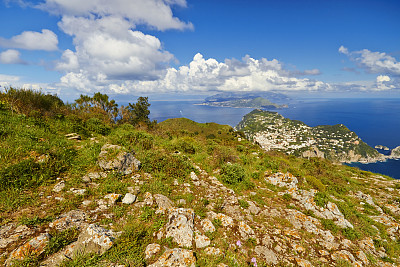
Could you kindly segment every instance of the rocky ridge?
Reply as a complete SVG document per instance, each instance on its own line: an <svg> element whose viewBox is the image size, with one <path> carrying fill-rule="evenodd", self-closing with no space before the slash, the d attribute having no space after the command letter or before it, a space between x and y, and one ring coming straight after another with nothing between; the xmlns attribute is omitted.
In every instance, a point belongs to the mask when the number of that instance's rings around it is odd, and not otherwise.
<svg viewBox="0 0 400 267"><path fill-rule="evenodd" d="M384 245L391 241L398 242L400 233L398 219L400 215L400 200L399 182L378 176L368 177L351 177L358 183L369 183L374 189L362 191L350 192L342 199L308 187L301 177L296 177L289 173L265 173L252 190L239 194L219 181L215 176L220 170L208 173L200 166L192 163L193 170L184 182L175 180L168 195L163 192L151 192L142 190L155 178L140 170L141 162L120 146L105 144L98 157L99 171L88 173L82 176L82 189L67 190L63 180L42 196L42 213L46 212L46 201L57 197L61 200L73 195L80 195L77 207L40 226L17 225L14 221L0 226L0 255L7 267L33 256L40 258L39 266L56 266L75 257L80 253L92 253L103 255L117 245L119 237L124 234L120 229L129 221L128 217L141 218L142 222L148 222L146 218L158 218L162 223L154 228L150 238L141 240L147 244L142 252L145 256L145 264L152 267L165 266L257 266L334 266L346 263L352 266L398 266L400 259L388 257L391 248ZM122 175L130 186L95 198L85 199L86 194L79 191L96 189L107 177L117 174ZM52 231L64 231L73 228L78 234L74 240L54 254L46 255L46 247L53 240ZM366 217L371 224L369 234L356 235L354 223L342 204L349 201L355 205L361 215ZM101 266L130 266L117 261L108 260L97 263ZM119 210L126 210L124 214L117 214Z"/></svg>

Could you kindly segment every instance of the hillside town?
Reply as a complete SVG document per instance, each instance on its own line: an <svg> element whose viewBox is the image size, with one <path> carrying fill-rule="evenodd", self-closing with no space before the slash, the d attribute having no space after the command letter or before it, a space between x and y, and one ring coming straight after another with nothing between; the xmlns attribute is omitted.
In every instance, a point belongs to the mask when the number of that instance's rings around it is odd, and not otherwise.
<svg viewBox="0 0 400 267"><path fill-rule="evenodd" d="M370 161L373 159L381 159L381 154L363 142L357 135L342 124L311 127L300 121L290 120L275 112L263 111L258 109L246 115L236 128L244 132L246 136L259 144L265 151L276 150L297 156L308 157L318 157L341 161Z"/></svg>

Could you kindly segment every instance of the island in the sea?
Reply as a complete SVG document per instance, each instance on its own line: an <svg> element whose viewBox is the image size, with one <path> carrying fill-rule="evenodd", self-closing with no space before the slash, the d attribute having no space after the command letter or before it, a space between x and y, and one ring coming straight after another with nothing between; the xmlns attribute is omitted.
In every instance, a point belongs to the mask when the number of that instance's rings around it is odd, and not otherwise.
<svg viewBox="0 0 400 267"><path fill-rule="evenodd" d="M235 128L240 131L244 132L247 137L260 145L265 150L276 150L297 156L304 157L318 157L327 159L338 162L360 162L364 163L385 160L386 156L382 154L362 141L355 132L350 131L347 127L342 124L311 127L300 121L286 118L276 112L265 111L257 109L244 116L242 120Z"/></svg>
<svg viewBox="0 0 400 267"><path fill-rule="evenodd" d="M222 107L245 108L270 109L275 109L286 108L289 106L284 103L290 100L290 98L284 94L269 92L263 92L257 93L251 92L253 93L222 93L206 98L204 103L200 104L203 105Z"/></svg>

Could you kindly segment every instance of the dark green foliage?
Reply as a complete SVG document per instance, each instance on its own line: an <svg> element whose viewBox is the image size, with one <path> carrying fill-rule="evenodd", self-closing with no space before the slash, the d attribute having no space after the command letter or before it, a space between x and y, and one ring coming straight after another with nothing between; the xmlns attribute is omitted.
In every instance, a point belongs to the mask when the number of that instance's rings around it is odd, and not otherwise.
<svg viewBox="0 0 400 267"><path fill-rule="evenodd" d="M178 138L176 141L175 146L174 146L176 150L189 154L194 154L196 151L195 140L191 138L187 137L182 137L184 138Z"/></svg>
<svg viewBox="0 0 400 267"><path fill-rule="evenodd" d="M321 192L317 192L314 197L314 201L316 204L317 205L321 207L325 207L328 202L329 202L329 197L325 194L327 193Z"/></svg>
<svg viewBox="0 0 400 267"><path fill-rule="evenodd" d="M155 215L155 211L151 208L147 206L146 206L141 209L142 212L139 217L140 219L140 220L144 221L148 221L152 219Z"/></svg>
<svg viewBox="0 0 400 267"><path fill-rule="evenodd" d="M80 98L76 99L75 102L71 106L72 109L88 114L91 116L97 116L101 117L105 121L111 122L115 122L118 115L118 104L115 103L115 100L109 100L109 96L105 94L101 94L100 92L96 92L92 97L85 95L80 95Z"/></svg>
<svg viewBox="0 0 400 267"><path fill-rule="evenodd" d="M0 191L11 187L19 189L36 187L46 183L54 181L57 176L63 172L67 171L71 166L73 159L76 154L76 151L72 149L67 149L63 150L61 149L50 154L48 160L42 163L35 162L32 158L26 159L0 170Z"/></svg>
<svg viewBox="0 0 400 267"><path fill-rule="evenodd" d="M324 218L320 219L321 223L325 228L326 229L331 231L331 232L335 234L339 231L339 227L332 221L334 220L326 219L322 219Z"/></svg>
<svg viewBox="0 0 400 267"><path fill-rule="evenodd" d="M150 173L158 173L166 177L171 178L175 178L183 180L191 173L194 169L192 165L187 158L181 155L175 155L167 154L157 151L148 151L142 159L141 159L143 171Z"/></svg>
<svg viewBox="0 0 400 267"><path fill-rule="evenodd" d="M349 228L344 228L342 229L342 233L347 239L352 240L358 239L360 237L360 233L356 230L352 228L351 228L347 227Z"/></svg>
<svg viewBox="0 0 400 267"><path fill-rule="evenodd" d="M102 135L108 135L111 131L111 127L106 124L101 120L97 118L91 118L86 121L86 125L87 131L95 133Z"/></svg>
<svg viewBox="0 0 400 267"><path fill-rule="evenodd" d="M241 182L244 181L245 177L245 171L242 166L236 163L232 164L224 164L221 169L220 174L221 180L225 183L233 185Z"/></svg>
<svg viewBox="0 0 400 267"><path fill-rule="evenodd" d="M148 101L148 97L140 97L137 99L137 103L131 104L130 102L129 104L127 108L127 109L129 113L129 117L128 121L133 125L137 125L140 123L142 123L148 126L153 126L151 125L157 123L155 122L151 122L149 118L150 111L149 109L150 105Z"/></svg>

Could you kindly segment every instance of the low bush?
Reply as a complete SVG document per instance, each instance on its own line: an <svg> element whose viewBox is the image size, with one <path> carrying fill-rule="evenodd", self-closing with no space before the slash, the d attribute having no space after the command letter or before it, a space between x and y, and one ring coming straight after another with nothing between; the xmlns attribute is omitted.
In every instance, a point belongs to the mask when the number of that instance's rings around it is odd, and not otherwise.
<svg viewBox="0 0 400 267"><path fill-rule="evenodd" d="M241 182L244 181L245 177L245 171L243 167L240 165L235 163L233 164L224 164L221 169L220 174L221 180L225 183L233 185Z"/></svg>

